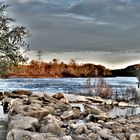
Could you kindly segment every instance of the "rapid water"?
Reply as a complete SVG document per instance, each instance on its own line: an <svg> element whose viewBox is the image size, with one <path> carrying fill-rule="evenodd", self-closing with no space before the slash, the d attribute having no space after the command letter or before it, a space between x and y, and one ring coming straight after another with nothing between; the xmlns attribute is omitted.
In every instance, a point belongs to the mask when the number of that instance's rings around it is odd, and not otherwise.
<svg viewBox="0 0 140 140"><path fill-rule="evenodd" d="M28 90L32 91L36 93L47 93L45 92L52 93L56 93L60 92L65 93L82 93L86 92L85 83L88 78L57 78L59 79L50 78L14 78L10 79L0 79L0 91L11 91L21 89ZM137 87L136 81L137 83L137 78L133 77L117 77L115 78L104 78L108 84L110 84L114 90L114 91L118 91L123 90L131 86L133 87ZM92 84L98 81L98 78L90 78Z"/></svg>

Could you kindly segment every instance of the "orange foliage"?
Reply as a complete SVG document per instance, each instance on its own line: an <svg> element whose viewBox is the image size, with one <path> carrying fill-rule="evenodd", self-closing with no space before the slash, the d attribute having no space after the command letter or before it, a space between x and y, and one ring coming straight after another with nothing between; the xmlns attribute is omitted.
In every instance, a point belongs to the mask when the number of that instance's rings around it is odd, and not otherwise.
<svg viewBox="0 0 140 140"><path fill-rule="evenodd" d="M19 65L13 68L11 75L13 75L17 77L53 77L57 78L58 77L88 77L105 76L110 76L110 70L106 69L104 66L91 64L86 64L78 65L77 63L73 62L67 64L63 62L54 61L52 62L42 62L33 60L27 65Z"/></svg>

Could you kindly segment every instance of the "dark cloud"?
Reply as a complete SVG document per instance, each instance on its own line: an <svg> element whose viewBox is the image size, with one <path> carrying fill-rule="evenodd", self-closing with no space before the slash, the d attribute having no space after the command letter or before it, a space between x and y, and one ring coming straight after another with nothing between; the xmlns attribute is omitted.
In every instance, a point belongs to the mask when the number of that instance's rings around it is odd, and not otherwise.
<svg viewBox="0 0 140 140"><path fill-rule="evenodd" d="M140 40L140 4L140 0L58 0L11 0L7 0L7 3L11 5L9 9L9 14L17 19L17 23L24 24L31 30L32 34L31 44L31 48L34 50L42 49L43 50L56 52L79 51L86 51L84 50L93 51L106 51L117 52L124 51L122 52L131 51L139 52ZM111 60L115 63L115 58ZM130 60L129 59L125 57L126 60Z"/></svg>

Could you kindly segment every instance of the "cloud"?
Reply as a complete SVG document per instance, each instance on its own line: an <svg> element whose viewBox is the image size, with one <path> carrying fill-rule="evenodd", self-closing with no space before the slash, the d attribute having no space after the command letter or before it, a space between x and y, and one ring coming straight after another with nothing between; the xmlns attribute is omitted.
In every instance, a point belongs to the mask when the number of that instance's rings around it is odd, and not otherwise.
<svg viewBox="0 0 140 140"><path fill-rule="evenodd" d="M54 52L82 52L88 51L95 52L93 51L112 52L117 52L118 58L107 55L110 58L105 60L111 63L115 62L115 63L119 62L124 59L121 51L125 52L129 50L131 52L135 51L140 52L139 46L140 46L140 29L140 1L136 0L27 0L7 0L7 3L11 5L9 9L9 14L18 20L16 22L25 25L30 29L32 33L32 37L30 43L31 49L36 50L41 49L45 51ZM137 57L129 58L133 56L129 54L127 59L125 55L123 56L129 61L133 59L138 59Z"/></svg>

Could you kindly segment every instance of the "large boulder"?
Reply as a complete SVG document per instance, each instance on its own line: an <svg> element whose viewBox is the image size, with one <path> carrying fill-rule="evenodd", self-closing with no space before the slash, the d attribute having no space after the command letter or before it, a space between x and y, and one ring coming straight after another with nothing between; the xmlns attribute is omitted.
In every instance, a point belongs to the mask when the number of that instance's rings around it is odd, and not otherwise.
<svg viewBox="0 0 140 140"><path fill-rule="evenodd" d="M41 133L32 132L18 129L12 129L12 130L8 132L7 136L7 140L49 140L47 134Z"/></svg>
<svg viewBox="0 0 140 140"><path fill-rule="evenodd" d="M88 100L88 98L87 100L85 96L76 95L72 94L65 94L65 98L70 102L68 103L78 103L81 102L90 103L92 102Z"/></svg>
<svg viewBox="0 0 140 140"><path fill-rule="evenodd" d="M140 133L133 133L135 134L131 134L129 140L140 140Z"/></svg>
<svg viewBox="0 0 140 140"><path fill-rule="evenodd" d="M64 131L63 130L57 123L53 122L54 123L49 123L45 125L40 128L40 133L45 133L49 132L59 136L64 136Z"/></svg>
<svg viewBox="0 0 140 140"><path fill-rule="evenodd" d="M11 118L9 124L9 130L15 129L19 129L26 130L34 131L33 124L37 124L38 123L38 119L31 117L27 116L23 116L19 114L17 115L16 115L12 117Z"/></svg>

